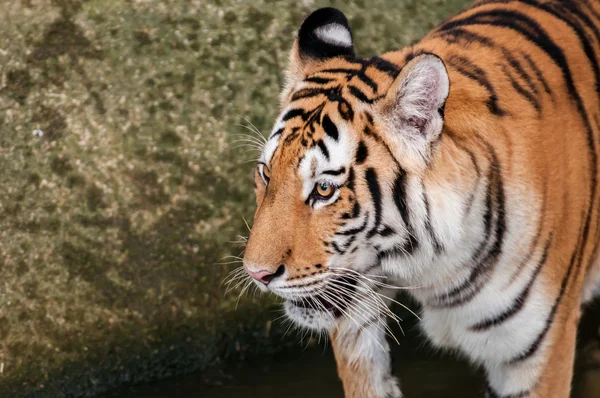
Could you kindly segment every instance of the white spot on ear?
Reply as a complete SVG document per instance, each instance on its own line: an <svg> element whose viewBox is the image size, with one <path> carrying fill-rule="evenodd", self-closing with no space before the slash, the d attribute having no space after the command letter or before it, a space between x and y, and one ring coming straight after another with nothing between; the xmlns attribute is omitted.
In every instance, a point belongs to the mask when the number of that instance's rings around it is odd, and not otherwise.
<svg viewBox="0 0 600 398"><path fill-rule="evenodd" d="M342 25L337 23L330 23L332 24L325 25L318 28L315 31L316 36L321 40L329 44L338 46L349 47L353 46L352 39L350 31Z"/></svg>

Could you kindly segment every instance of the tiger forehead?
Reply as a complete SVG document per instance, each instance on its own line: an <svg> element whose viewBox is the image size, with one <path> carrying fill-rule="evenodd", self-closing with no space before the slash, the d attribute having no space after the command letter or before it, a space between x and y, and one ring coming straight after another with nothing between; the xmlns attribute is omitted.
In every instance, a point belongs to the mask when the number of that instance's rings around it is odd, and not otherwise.
<svg viewBox="0 0 600 398"><path fill-rule="evenodd" d="M330 102L322 102L316 106L304 108L294 108L287 112L283 119L286 123L285 129L282 133L282 141L281 146L293 146L298 145L305 148L311 148L317 145L327 136L337 141L339 137L338 126L331 120L336 118L332 112L325 112L326 108L331 111ZM342 100L338 106L338 110L343 119L353 119L354 115L348 115L349 112L353 112L351 105Z"/></svg>
<svg viewBox="0 0 600 398"><path fill-rule="evenodd" d="M399 72L399 67L377 56L370 59L351 58L340 58L324 64L321 68L309 74L302 82L302 86L291 93L288 109L280 120L286 125L274 134L283 134L283 144L299 143L303 147L312 147L318 144L323 137L322 132L337 140L337 134L335 126L331 121L332 117L328 115L325 111L337 110L337 114L346 122L353 123L356 115L356 103L372 104L383 97ZM321 125L323 129L318 129L316 125Z"/></svg>
<svg viewBox="0 0 600 398"><path fill-rule="evenodd" d="M353 98L362 102L371 103L379 99L387 90L397 76L400 70L398 66L379 57L375 57L368 59L344 57L335 59L322 65L319 69L311 72L303 81L304 87L295 91L291 96L290 101L293 102L301 99L322 96L331 101L337 101L342 94L348 99Z"/></svg>
<svg viewBox="0 0 600 398"><path fill-rule="evenodd" d="M284 155L288 162L292 157L303 158L304 151L318 147L327 161L330 156L329 149L325 142L327 136L336 142L339 137L338 125L340 121L352 124L352 130L359 131L363 129L360 120L364 118L368 126L370 117L361 117L360 107L365 104L370 105L383 97L399 73L400 67L379 57L367 59L340 57L330 61L322 63L318 69L310 72L288 96L286 110L279 120L271 136L278 141L277 145L272 156L273 160Z"/></svg>

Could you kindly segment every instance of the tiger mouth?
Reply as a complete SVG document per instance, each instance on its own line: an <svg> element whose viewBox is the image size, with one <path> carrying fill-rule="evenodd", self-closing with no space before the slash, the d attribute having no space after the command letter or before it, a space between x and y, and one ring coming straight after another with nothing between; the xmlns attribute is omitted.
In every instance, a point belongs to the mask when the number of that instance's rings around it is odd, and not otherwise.
<svg viewBox="0 0 600 398"><path fill-rule="evenodd" d="M340 290L332 290L331 288L325 287L325 292L316 294L312 296L300 298L301 299L290 300L290 303L300 308L311 310L331 312L335 317L341 316L349 306L353 298L356 287L357 281L355 278L343 276L331 282L331 285L336 285L343 288ZM335 297L335 301L333 301L327 296L331 297L331 296Z"/></svg>

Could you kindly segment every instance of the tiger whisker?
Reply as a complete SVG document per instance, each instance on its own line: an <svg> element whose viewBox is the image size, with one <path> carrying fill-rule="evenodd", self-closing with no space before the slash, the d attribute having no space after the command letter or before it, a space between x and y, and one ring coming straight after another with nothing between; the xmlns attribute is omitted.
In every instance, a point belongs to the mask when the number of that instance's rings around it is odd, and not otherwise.
<svg viewBox="0 0 600 398"><path fill-rule="evenodd" d="M362 327L356 321L350 314L350 313L341 308L341 305L346 303L341 302L341 298L335 296L331 294L332 286L329 286L329 288L324 290L320 293L322 297L327 298L331 304L335 306L346 318L352 320L357 326ZM334 292L339 293L341 297L346 296L346 297L350 296L350 292L346 289L339 287L333 287ZM365 317L363 318L362 314L356 314L359 318L367 322L370 320ZM368 332L373 339L374 337L363 325L362 330ZM381 327L377 326L383 333L386 333ZM326 311L329 313L324 307L322 307L324 311Z"/></svg>
<svg viewBox="0 0 600 398"><path fill-rule="evenodd" d="M369 330L362 325L358 323L358 321L348 313L339 306L337 300L333 295L328 292L322 292L323 296L327 298L331 303L335 307L344 315L346 319L350 320L355 323L359 330L363 331L369 334L369 335L384 352L386 351L382 344L377 340ZM368 319L365 320L368 321Z"/></svg>
<svg viewBox="0 0 600 398"><path fill-rule="evenodd" d="M389 297L377 292L363 282L357 279L355 279L357 283L360 283L363 288L367 290L367 292L360 292L363 294L373 299L378 305L378 310L381 310L381 313L392 319L397 323L400 329L404 336L405 334L400 322L403 319L393 313L387 304L382 300ZM335 280L335 283L340 284L344 284L349 286L353 286L348 283L339 280ZM395 338L392 333L393 338Z"/></svg>
<svg viewBox="0 0 600 398"><path fill-rule="evenodd" d="M378 275L366 275L352 269L340 267L329 267L330 270L339 271L343 274L346 273L350 273L359 277L363 279L369 280L371 282L380 286L385 287L389 289L400 290L409 290L418 289L423 287L422 285L402 286L397 286L374 280L370 278L375 277L386 279L388 278L386 276Z"/></svg>
<svg viewBox="0 0 600 398"><path fill-rule="evenodd" d="M247 282L248 282L241 291L236 301L235 310L237 310L239 303L239 302L241 298L247 290L249 286L253 286L253 284L252 280L248 280Z"/></svg>
<svg viewBox="0 0 600 398"><path fill-rule="evenodd" d="M242 218L249 232L251 229L247 221L243 216Z"/></svg>
<svg viewBox="0 0 600 398"><path fill-rule="evenodd" d="M249 125L241 124L235 124L236 127L244 128L252 133L251 135L247 134L247 136L259 139L262 141L266 142L268 140L267 139L264 134L262 134L258 128L248 119L242 116L242 120L243 119L250 124Z"/></svg>
<svg viewBox="0 0 600 398"><path fill-rule="evenodd" d="M384 300L387 299L396 304L400 306L408 311L420 321L421 319L414 311L405 305L394 299L384 294L378 292L374 290L372 290L373 293L379 296ZM357 279L358 284L359 283L363 284L365 283Z"/></svg>
<svg viewBox="0 0 600 398"><path fill-rule="evenodd" d="M235 139L238 140L244 140L254 142L262 146L267 142L262 140L261 140L254 136L245 134L234 134L233 137L239 137ZM240 126L243 127L248 127L246 126Z"/></svg>
<svg viewBox="0 0 600 398"><path fill-rule="evenodd" d="M266 143L267 139L258 128L254 125L250 119L244 116L242 116L243 119L250 124L253 129L255 133L259 134L265 141Z"/></svg>
<svg viewBox="0 0 600 398"><path fill-rule="evenodd" d="M237 267L228 273L221 283L222 286L225 283L229 283L228 280L232 278L237 277L241 274L244 269L243 267Z"/></svg>
<svg viewBox="0 0 600 398"><path fill-rule="evenodd" d="M243 260L243 258L238 256L229 255L222 257L222 260L230 259Z"/></svg>
<svg viewBox="0 0 600 398"><path fill-rule="evenodd" d="M355 301L360 305L363 305L363 308L370 309L375 312L391 318L399 325L403 335L404 333L399 322L403 320L391 311L386 303L380 297L376 295L376 292L367 285L362 286L368 291L356 290L354 291L357 292L367 299L367 301L359 300ZM338 287L340 283L346 285L349 287L354 286L346 282L336 280L335 282ZM388 329L391 336L399 343L389 328ZM368 301L372 300L373 302Z"/></svg>
<svg viewBox="0 0 600 398"><path fill-rule="evenodd" d="M227 288L225 294L229 293L231 291L236 289L244 283L250 279L245 276L246 275L240 275L233 278L226 284Z"/></svg>
<svg viewBox="0 0 600 398"><path fill-rule="evenodd" d="M234 261L224 262L215 263L215 265L226 265L238 263L242 263L244 261L240 260L232 260Z"/></svg>
<svg viewBox="0 0 600 398"><path fill-rule="evenodd" d="M383 314L381 310L383 308L379 305L374 304L376 303L370 303L359 300L353 300L357 305L361 306L365 310L374 312L377 315L384 315L388 312L383 310ZM379 326L377 326L380 330L394 339L397 344L400 344L398 340L391 329L387 323L383 322L385 330ZM338 290L338 293L342 294L342 292ZM366 321L370 321L367 317ZM384 307L387 309L387 306Z"/></svg>
<svg viewBox="0 0 600 398"><path fill-rule="evenodd" d="M248 150L244 151L244 154L251 152L261 152L262 150L262 148L256 146L248 143L244 144L242 144L231 147L232 150L236 150L242 148L248 148L246 149Z"/></svg>
<svg viewBox="0 0 600 398"><path fill-rule="evenodd" d="M231 144L246 143L250 143L256 145L257 147L264 148L264 143L261 142L249 137L245 137L243 138L236 138L235 140L231 141Z"/></svg>
<svg viewBox="0 0 600 398"><path fill-rule="evenodd" d="M230 142L230 145L240 144L243 143L252 144L257 147L262 148L265 146L261 143L250 138L236 138Z"/></svg>

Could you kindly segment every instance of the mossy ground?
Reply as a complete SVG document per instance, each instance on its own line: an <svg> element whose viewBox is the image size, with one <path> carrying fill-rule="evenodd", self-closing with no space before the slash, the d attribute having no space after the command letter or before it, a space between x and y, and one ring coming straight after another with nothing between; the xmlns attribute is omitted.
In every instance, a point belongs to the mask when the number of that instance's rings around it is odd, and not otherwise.
<svg viewBox="0 0 600 398"><path fill-rule="evenodd" d="M147 380L203 367L225 358L238 358L283 343L268 344L264 328L275 315L268 310L274 303L266 298L243 298L235 311L237 294L225 295L221 282L234 265L217 265L227 255L242 251L230 242L247 233L243 217L251 220L253 208L252 154L229 144L245 129L235 125L252 123L267 132L277 111L277 99L288 50L300 22L312 9L329 4L345 10L354 28L358 54L368 56L406 45L426 33L433 25L468 4L469 0L357 0L345 2L263 0L245 1L127 0L17 0L4 2L0 18L0 270L0 396L86 396L122 383Z"/></svg>

